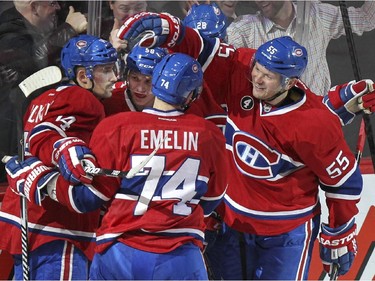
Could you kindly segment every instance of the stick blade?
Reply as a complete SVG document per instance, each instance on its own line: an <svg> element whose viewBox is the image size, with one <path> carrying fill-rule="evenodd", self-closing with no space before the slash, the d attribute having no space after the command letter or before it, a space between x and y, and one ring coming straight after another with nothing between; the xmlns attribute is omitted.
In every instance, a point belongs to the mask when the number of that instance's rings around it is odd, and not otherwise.
<svg viewBox="0 0 375 281"><path fill-rule="evenodd" d="M1 162L5 164L13 157L5 155L3 155L5 156L1 155L0 154L1 159Z"/></svg>
<svg viewBox="0 0 375 281"><path fill-rule="evenodd" d="M27 97L36 90L47 86L52 85L61 81L62 77L62 74L60 69L56 66L49 66L47 67L42 69L34 73L21 82L18 86L22 91L24 93L25 97Z"/></svg>

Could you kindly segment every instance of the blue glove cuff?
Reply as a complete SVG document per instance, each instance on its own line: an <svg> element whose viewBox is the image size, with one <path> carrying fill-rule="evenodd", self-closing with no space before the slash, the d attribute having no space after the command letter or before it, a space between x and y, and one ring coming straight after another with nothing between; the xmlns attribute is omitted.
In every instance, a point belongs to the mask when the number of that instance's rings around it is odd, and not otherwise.
<svg viewBox="0 0 375 281"><path fill-rule="evenodd" d="M355 223L355 218L353 218L348 222L347 223L335 228L332 228L325 224L321 224L321 228L323 233L327 235L334 236L339 235L346 232L347 231L352 228Z"/></svg>

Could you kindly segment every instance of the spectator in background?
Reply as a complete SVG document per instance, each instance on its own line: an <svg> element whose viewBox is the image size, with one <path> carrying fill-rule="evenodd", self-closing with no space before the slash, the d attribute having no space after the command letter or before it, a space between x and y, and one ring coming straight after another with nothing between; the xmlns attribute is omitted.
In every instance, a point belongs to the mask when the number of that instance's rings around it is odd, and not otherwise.
<svg viewBox="0 0 375 281"><path fill-rule="evenodd" d="M86 16L88 15L88 1L79 1L75 0L69 1L62 0L64 1L58 1L59 4L61 9L57 12L59 20L58 21L58 25L59 25L66 21L65 20L69 12L69 8L70 6L74 8L75 11L79 11L81 13Z"/></svg>
<svg viewBox="0 0 375 281"><path fill-rule="evenodd" d="M120 27L127 17L139 12L147 10L148 6L147 1L143 0L136 1L128 0L119 0L115 1L109 0L104 4L108 4L109 8L109 15L102 20L101 29L101 38L111 41L115 38L110 36L111 32L114 28L114 24L118 28Z"/></svg>
<svg viewBox="0 0 375 281"><path fill-rule="evenodd" d="M216 1L216 2L225 15L226 15L228 23L229 24L234 21L237 17L237 13L236 8L239 1L234 1L228 0L230 1Z"/></svg>
<svg viewBox="0 0 375 281"><path fill-rule="evenodd" d="M108 3L109 7L113 14L103 20L101 28L101 38L109 41L117 51L119 53L120 63L122 63L124 59L124 54L130 50L126 49L126 45L124 41L120 39L116 36L119 29L123 23L128 17L133 15L139 12L146 11L148 7L147 1L143 0L136 1L130 0L121 0L113 1L109 0ZM123 64L119 68L124 68Z"/></svg>
<svg viewBox="0 0 375 281"><path fill-rule="evenodd" d="M182 20L185 18L188 12L194 4L207 3L211 2L209 1L208 1L188 0L184 1L165 1L166 3L162 6L161 11L162 12L166 12L171 14L177 17Z"/></svg>
<svg viewBox="0 0 375 281"><path fill-rule="evenodd" d="M0 7L0 14L4 11L12 7L13 7L13 2L11 1L2 1Z"/></svg>
<svg viewBox="0 0 375 281"><path fill-rule="evenodd" d="M69 12L64 23L57 27L57 13L61 8L58 1L30 1L14 0L14 6L1 14L0 25L0 33L1 51L6 53L12 57L12 60L9 59L8 63L18 64L14 66L21 76L27 76L40 69L48 65L56 64L59 58L60 52L64 44L72 37L86 31L87 21L84 15L79 12L75 12L73 7L69 7Z"/></svg>
<svg viewBox="0 0 375 281"><path fill-rule="evenodd" d="M142 0L136 1L128 1L118 0L116 1L108 1L110 9L111 9L113 13L113 17L123 23L127 17L142 11L146 11L147 9L147 1Z"/></svg>
<svg viewBox="0 0 375 281"><path fill-rule="evenodd" d="M308 34L304 34L299 38L305 38L304 42L298 42L305 46L309 53L309 61L308 66L305 72L302 76L302 80L318 95L325 95L331 87L331 82L328 64L326 58L326 51L330 41L346 34L341 15L340 8L331 4L318 2L311 2L309 14L305 16L305 20L308 20ZM260 45L269 40L286 35L290 36L299 41L296 37L297 21L297 8L296 4L289 0L283 1L255 1L259 9L256 15L251 14L242 16L235 20L228 28L228 42L236 47L258 48ZM375 28L375 1L365 1L363 5L359 8L349 7L348 12L352 27L353 33L361 36L364 31L369 31Z"/></svg>
<svg viewBox="0 0 375 281"><path fill-rule="evenodd" d="M166 1L156 1L150 0L152 1L147 1L148 6L148 10L154 12L160 12L162 10L162 6L165 5Z"/></svg>
<svg viewBox="0 0 375 281"><path fill-rule="evenodd" d="M87 22L85 16L79 12L75 12L73 7L69 7L69 12L64 23L57 27L57 13L60 9L58 1L33 1L14 0L14 6L4 11L0 16L0 41L1 79L2 89L0 109L0 135L8 137L2 137L0 141L0 151L9 155L13 155L17 153L17 138L16 123L19 106L23 102L24 98L17 85L24 79L36 71L49 65L55 65L59 63L60 52L64 44L72 37L86 30ZM0 162L0 182L6 182L4 165Z"/></svg>

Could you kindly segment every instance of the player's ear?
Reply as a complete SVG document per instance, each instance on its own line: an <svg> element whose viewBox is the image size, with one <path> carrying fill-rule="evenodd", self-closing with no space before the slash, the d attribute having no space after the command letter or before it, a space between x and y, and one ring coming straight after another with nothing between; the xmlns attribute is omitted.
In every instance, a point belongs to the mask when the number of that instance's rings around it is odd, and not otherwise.
<svg viewBox="0 0 375 281"><path fill-rule="evenodd" d="M76 71L76 80L79 86L86 89L91 89L92 87L92 80L87 77L85 68L81 67L78 67Z"/></svg>
<svg viewBox="0 0 375 281"><path fill-rule="evenodd" d="M285 88L288 90L292 88L297 82L297 78L288 78L288 80L287 80Z"/></svg>

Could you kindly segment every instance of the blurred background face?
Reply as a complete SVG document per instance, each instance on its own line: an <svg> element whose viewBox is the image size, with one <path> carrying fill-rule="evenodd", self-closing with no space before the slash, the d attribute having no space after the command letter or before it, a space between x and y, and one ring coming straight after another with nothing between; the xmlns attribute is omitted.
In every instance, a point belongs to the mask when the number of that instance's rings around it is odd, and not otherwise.
<svg viewBox="0 0 375 281"><path fill-rule="evenodd" d="M116 1L109 1L111 10L113 11L113 16L121 22L125 21L127 17L131 16L139 12L146 11L147 9L147 2L142 0L136 1L125 1L120 0Z"/></svg>
<svg viewBox="0 0 375 281"><path fill-rule="evenodd" d="M36 20L35 25L42 33L46 33L50 32L56 28L58 19L57 13L61 8L58 2L56 1L37 1L33 2L35 13L37 16L37 22Z"/></svg>
<svg viewBox="0 0 375 281"><path fill-rule="evenodd" d="M191 9L192 5L197 4L208 4L211 2L208 0L187 0L185 1L180 1L178 2L182 11L183 11L184 15L186 16L186 15L190 9Z"/></svg>
<svg viewBox="0 0 375 281"><path fill-rule="evenodd" d="M277 17L278 13L280 12L286 1L255 1L255 2L259 9L265 17L272 20L273 18Z"/></svg>
<svg viewBox="0 0 375 281"><path fill-rule="evenodd" d="M238 2L239 1L218 1L216 2L224 14L228 17L232 17L235 13L236 6Z"/></svg>
<svg viewBox="0 0 375 281"><path fill-rule="evenodd" d="M133 104L136 106L137 110L141 110L146 107L152 107L154 100L154 96L151 91L152 85L152 76L147 76L135 71L130 71L127 78L128 86Z"/></svg>

